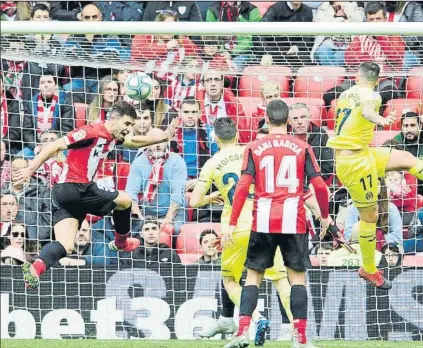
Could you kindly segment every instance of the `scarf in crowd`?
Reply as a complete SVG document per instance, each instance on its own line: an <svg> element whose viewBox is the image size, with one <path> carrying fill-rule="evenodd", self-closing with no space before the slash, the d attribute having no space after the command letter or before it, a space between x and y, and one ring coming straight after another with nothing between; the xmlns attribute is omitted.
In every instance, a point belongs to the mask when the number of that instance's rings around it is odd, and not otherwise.
<svg viewBox="0 0 423 348"><path fill-rule="evenodd" d="M2 20L12 20L16 17L17 11L16 2L12 1L3 1L5 2L1 2L1 8L0 8Z"/></svg>
<svg viewBox="0 0 423 348"><path fill-rule="evenodd" d="M10 93L12 94L14 98L20 100L22 97L22 92L21 88L22 82L23 72L26 62L24 61L22 62L8 61L9 68L6 74L5 81L7 82L6 85L10 86L9 89Z"/></svg>
<svg viewBox="0 0 423 348"><path fill-rule="evenodd" d="M1 102L0 117L0 121L1 137L3 138L7 136L8 130L8 110L7 105L6 94L4 90L1 93Z"/></svg>
<svg viewBox="0 0 423 348"><path fill-rule="evenodd" d="M54 115L57 105L59 97L58 95L58 91L56 90L52 98L50 106L47 110L41 92L38 96L37 115L37 129L40 134L43 131L51 129L53 124Z"/></svg>
<svg viewBox="0 0 423 348"><path fill-rule="evenodd" d="M199 124L196 128L196 133L197 151L197 155L204 154L207 150L206 139L202 136L201 131L206 132L201 128L201 124ZM178 153L182 155L184 153L184 149L183 128L181 127L177 129L176 134L176 139L177 143Z"/></svg>
<svg viewBox="0 0 423 348"><path fill-rule="evenodd" d="M143 200L151 203L154 199L157 193L158 187L163 180L164 170L164 165L169 156L168 150L165 150L165 155L161 158L154 158L148 150L146 153L149 161L152 165L151 171L149 177L147 185L145 190Z"/></svg>
<svg viewBox="0 0 423 348"><path fill-rule="evenodd" d="M219 21L228 22L237 22L239 18L240 12L240 2L236 2L236 4L232 6L229 2L225 1L224 0L221 4L219 16ZM236 36L229 36L225 38L225 47L227 50L231 50L235 48L237 39Z"/></svg>

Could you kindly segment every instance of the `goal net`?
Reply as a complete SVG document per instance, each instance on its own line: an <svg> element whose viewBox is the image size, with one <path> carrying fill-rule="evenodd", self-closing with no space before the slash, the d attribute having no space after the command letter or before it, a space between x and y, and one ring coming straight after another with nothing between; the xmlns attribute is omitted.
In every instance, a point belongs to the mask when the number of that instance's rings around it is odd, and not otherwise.
<svg viewBox="0 0 423 348"><path fill-rule="evenodd" d="M423 140L420 136L423 110L423 48L418 28L412 23L397 23L392 25L305 23L218 23L118 23L104 22L98 23L28 22L2 23L1 46L2 103L1 282L1 338L198 339L200 331L218 319L221 307L220 249L210 246L221 234L220 219L222 205L211 204L195 209L188 206L191 193L206 160L218 151L212 125L216 118L228 116L237 124L240 144L245 144L266 133L265 105L273 99L282 98L290 108L290 132L312 145L331 195L331 216L357 254L338 248L329 236L319 242L319 222L308 212L310 266L307 272L309 300L308 332L311 339L324 340L329 347L354 346L352 341L387 340L389 344L374 342L374 347L395 345L404 340L403 347L415 347L423 338L423 184L404 172L389 173L381 182L376 260L394 286L389 292L374 289L358 278L357 270L361 263L357 229L358 213L336 176L333 152L325 144L334 131L337 113L336 102L342 92L354 85L359 63L376 61L381 69L381 80L377 88L382 100L380 115L396 112L397 120L392 126L376 130L372 145L404 149L423 159ZM107 120L110 107L119 100L129 101L137 108L136 134L145 134L152 128L165 129L172 118L180 118L180 127L166 150L175 153L166 159L173 164L165 167L157 197L146 202L145 184L150 178L150 151L131 151L118 148L108 156L96 178L98 185L109 190L125 190L140 204L131 217L133 235L142 239L142 247L131 255L107 251L107 243L113 239L113 220L89 215L76 236L74 253L43 275L39 291L25 290L19 263L39 253L40 248L54 237L51 228L51 188L60 176L67 153L60 153L39 170L30 183L23 187L13 185L13 169L20 168L47 144L59 136L85 124ZM274 340L290 338L284 333L289 324L271 282L265 281L261 287L258 308L272 323L268 339ZM133 100L126 95L124 80L134 71L146 72L152 79L152 91L144 102ZM24 246L17 242L22 226L25 231ZM146 227L157 227L160 233L149 232Z"/></svg>

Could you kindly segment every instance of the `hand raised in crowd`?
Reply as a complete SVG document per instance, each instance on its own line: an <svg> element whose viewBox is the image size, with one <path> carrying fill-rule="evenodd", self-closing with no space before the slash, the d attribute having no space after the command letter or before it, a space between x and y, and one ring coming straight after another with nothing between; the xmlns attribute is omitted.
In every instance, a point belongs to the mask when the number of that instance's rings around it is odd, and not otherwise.
<svg viewBox="0 0 423 348"><path fill-rule="evenodd" d="M179 125L179 120L178 118L174 118L168 126L166 130L165 131L165 136L167 140L168 141L172 140L176 132L176 130Z"/></svg>

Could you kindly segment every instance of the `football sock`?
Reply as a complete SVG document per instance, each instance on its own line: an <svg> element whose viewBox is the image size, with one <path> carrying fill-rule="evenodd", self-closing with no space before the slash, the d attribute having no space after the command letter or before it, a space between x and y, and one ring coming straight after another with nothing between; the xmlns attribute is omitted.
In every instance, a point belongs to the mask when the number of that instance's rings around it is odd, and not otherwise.
<svg viewBox="0 0 423 348"><path fill-rule="evenodd" d="M247 331L250 325L252 314L257 305L258 299L258 295L259 291L257 286L253 285L249 285L242 288L240 309L239 326L237 337L243 334L246 329Z"/></svg>
<svg viewBox="0 0 423 348"><path fill-rule="evenodd" d="M33 264L34 267L39 275L40 275L50 268L59 260L67 256L67 252L63 245L57 241L53 241L45 246L41 251L39 257Z"/></svg>
<svg viewBox="0 0 423 348"><path fill-rule="evenodd" d="M222 317L229 318L233 318L235 305L233 301L231 299L227 291L224 286L223 281L222 280L221 287L221 292L222 308L220 316Z"/></svg>
<svg viewBox="0 0 423 348"><path fill-rule="evenodd" d="M130 223L131 207L121 210L116 210L118 209L113 210L113 219L115 227L115 244L117 248L124 248L126 245L126 241L129 236L130 228Z"/></svg>
<svg viewBox="0 0 423 348"><path fill-rule="evenodd" d="M295 330L297 334L297 339L300 344L304 344L307 342L306 335L307 318L308 302L308 298L306 289L304 285L293 285L291 289L290 305L292 312L293 318L293 325Z"/></svg>
<svg viewBox="0 0 423 348"><path fill-rule="evenodd" d="M359 223L359 241L360 249L362 254L363 266L365 272L369 274L373 274L377 272L377 268L375 262L376 237L376 223L370 223L360 220Z"/></svg>
<svg viewBox="0 0 423 348"><path fill-rule="evenodd" d="M277 290L279 295L280 302L281 302L290 323L294 322L293 321L293 316L291 311L290 304L291 287L287 279L284 281L277 281L273 282L273 283Z"/></svg>
<svg viewBox="0 0 423 348"><path fill-rule="evenodd" d="M414 176L420 180L423 180L423 160L417 159L417 161L416 165L411 168L410 167L409 173Z"/></svg>

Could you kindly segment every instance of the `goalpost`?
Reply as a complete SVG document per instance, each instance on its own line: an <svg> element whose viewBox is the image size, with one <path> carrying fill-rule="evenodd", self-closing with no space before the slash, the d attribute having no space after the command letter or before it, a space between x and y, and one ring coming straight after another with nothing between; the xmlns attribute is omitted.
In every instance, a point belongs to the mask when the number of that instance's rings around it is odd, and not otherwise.
<svg viewBox="0 0 423 348"><path fill-rule="evenodd" d="M26 61L33 64L37 73L28 73L37 82L44 71L62 71L58 77L62 85L66 86L76 125L85 124L90 103L99 93L98 79L106 75L115 75L118 80L131 71L143 71L153 74L160 84L166 104L177 109L177 102L193 91L181 92L182 87L174 84L178 76L192 75L199 88L205 88L201 80L209 70L217 71L225 77L227 90L231 90L237 115L230 115L249 124L242 130L255 137L259 120L254 115L263 101L260 88L265 82L274 81L287 104L306 104L310 110L311 121L330 135L334 131L336 88L353 79L358 63L352 67L344 63L334 64L332 58L326 58L326 66L320 66L314 39L320 38L348 37L347 46L357 37L359 50L347 52L349 61L358 61L368 47L366 36L387 36L394 54L380 61L385 82L383 114L397 110L398 121L392 128L377 130L373 144L381 145L401 131L400 114L411 111L423 115L423 45L420 41L423 30L423 23L298 23L108 22L28 22L1 22L1 58L6 61ZM202 254L198 239L200 233L208 227L220 232L218 224L205 223L193 225L201 220L201 213L186 208L186 223L181 229L181 237L176 244L182 264L171 262L137 262L120 255L116 264L108 261L117 260L115 256L101 255L104 260L96 266L56 268L42 276L39 292L25 290L18 266L1 266L1 338L86 338L109 339L133 338L160 339L197 339L199 331L217 317L221 308L219 267L199 266L197 261ZM387 267L385 275L394 283L389 294L366 285L356 275L359 259L340 253L327 264L324 255L311 254L312 266L308 273L309 309L309 334L311 339L357 341L374 340L403 341L402 347L412 347L423 340L423 256L410 249L407 255L400 254L398 265ZM275 291L267 281L261 288L259 308L272 322L270 340L279 339L282 320ZM204 46L225 46L231 50L237 36L251 37L250 50L217 59L204 58ZM345 225L346 194L341 196L335 179L330 184L335 202L330 206L340 226ZM93 224L93 246L107 242L112 232L112 222L107 218ZM154 36L180 35L176 46L160 54L153 52ZM113 158L113 179L115 188L124 189L126 180L119 168L129 168L123 160L116 164ZM94 49L86 41L73 40L71 35L105 35ZM31 97L40 89L37 84L29 86ZM297 46L299 52L287 54L288 46ZM410 66L405 65L405 57L416 58ZM6 88L14 88L12 79L5 82ZM73 74L76 67L82 67L83 74ZM191 37L190 43L183 40L182 35ZM82 86L82 100L75 97L81 90ZM275 52L274 47L279 45L284 48ZM85 75L94 71L101 76ZM146 41L141 35L153 36ZM409 188L417 190L415 182ZM267 54L272 56L265 65ZM335 95L328 99L328 91ZM75 45L66 45L72 40Z"/></svg>

